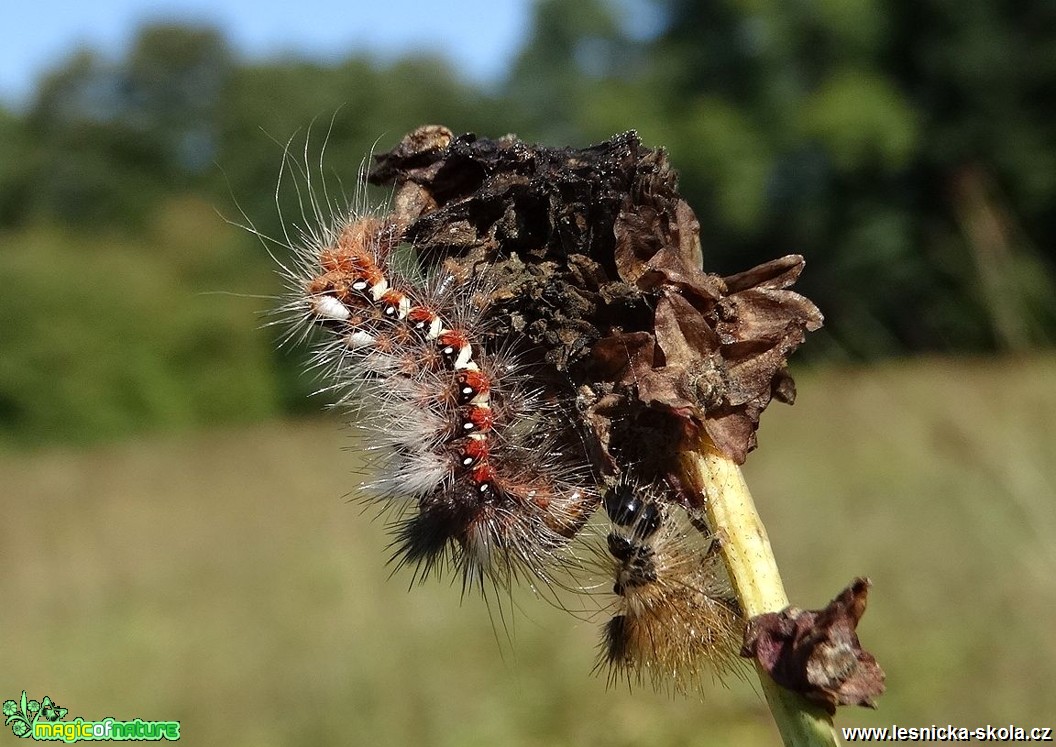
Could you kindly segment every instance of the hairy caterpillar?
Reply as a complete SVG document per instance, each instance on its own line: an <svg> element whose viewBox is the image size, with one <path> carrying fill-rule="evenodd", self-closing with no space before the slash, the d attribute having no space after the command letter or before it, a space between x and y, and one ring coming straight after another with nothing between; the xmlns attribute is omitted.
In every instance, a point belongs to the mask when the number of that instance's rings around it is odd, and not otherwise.
<svg viewBox="0 0 1056 747"><path fill-rule="evenodd" d="M312 325L328 331L314 349L314 362L330 388L342 394L339 404L355 407L356 425L371 456L370 475L353 493L394 507L394 562L411 565L423 576L450 563L462 574L464 584L490 580L504 586L525 570L534 578L549 579L550 567L564 559L562 551L596 509L599 497L583 461L569 458L567 446L555 434L568 433L558 406L531 388L510 344L487 337L487 285L405 269L414 259L413 246L403 245L405 225L397 214L367 209L361 198L341 214L320 203L308 188L311 222L291 245L297 258L283 267L289 297L283 309L300 335Z"/></svg>
<svg viewBox="0 0 1056 747"><path fill-rule="evenodd" d="M744 661L737 656L744 624L713 540L706 537L706 527L681 507L655 499L648 491L624 482L606 492L603 505L612 525L606 543L617 598L615 614L604 627L599 668L608 667L610 682L623 678L637 683L648 679L655 689L670 688L679 693L693 689L707 670L717 676L741 671Z"/></svg>

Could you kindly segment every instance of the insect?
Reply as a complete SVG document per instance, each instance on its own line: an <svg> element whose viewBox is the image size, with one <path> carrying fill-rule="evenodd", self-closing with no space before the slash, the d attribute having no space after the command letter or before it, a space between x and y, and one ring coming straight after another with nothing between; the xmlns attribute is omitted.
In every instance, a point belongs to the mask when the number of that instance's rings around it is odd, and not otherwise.
<svg viewBox="0 0 1056 747"><path fill-rule="evenodd" d="M399 565L413 565L421 578L450 564L462 574L464 584L490 580L504 586L522 572L546 580L550 567L562 562L561 552L598 506L599 498L581 463L575 465L555 443L552 434L559 431L560 406L535 394L516 356L486 344L486 285L398 269L414 248L404 245L404 225L394 213L366 208L360 199L357 207L321 223L322 208L312 209L318 224L302 231L295 262L283 266L290 295L283 309L297 327L318 326L327 331L314 350L314 362L329 388L341 393L340 403L355 412L355 425L370 456L370 476L353 492L394 508L394 561Z"/></svg>
<svg viewBox="0 0 1056 747"><path fill-rule="evenodd" d="M614 582L612 592L616 595L615 614L604 626L599 667L608 669L610 682L624 678L631 682L650 681L655 688L685 692L695 688L706 671L718 677L743 670L743 661L737 657L744 623L713 540L707 536L703 521L675 504L661 501L655 490L638 487L625 481L605 492L604 507L612 526L605 543Z"/></svg>

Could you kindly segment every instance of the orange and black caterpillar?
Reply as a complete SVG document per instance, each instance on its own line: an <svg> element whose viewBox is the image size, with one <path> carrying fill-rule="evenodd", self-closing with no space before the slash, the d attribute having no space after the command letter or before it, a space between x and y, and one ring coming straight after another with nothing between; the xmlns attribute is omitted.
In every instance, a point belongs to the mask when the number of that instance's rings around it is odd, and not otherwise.
<svg viewBox="0 0 1056 747"><path fill-rule="evenodd" d="M487 352L482 342L485 323L474 289L461 287L450 279L437 283L398 272L391 264L402 237L396 221L376 214L353 214L314 234L298 248L298 264L285 273L293 296L284 309L329 331L314 356L331 386L357 405L357 424L374 459L371 478L356 491L398 507L394 543L397 564L413 564L424 574L449 559L468 582L489 578L504 585L522 570L542 579L598 505L597 490L552 441L559 412L527 389L515 357L502 352Z"/></svg>

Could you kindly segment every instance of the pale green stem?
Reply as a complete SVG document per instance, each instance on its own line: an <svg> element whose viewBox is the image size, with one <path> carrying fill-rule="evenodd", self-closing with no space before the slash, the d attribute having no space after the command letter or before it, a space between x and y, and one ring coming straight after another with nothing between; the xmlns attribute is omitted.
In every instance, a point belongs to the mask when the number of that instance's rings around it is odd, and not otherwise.
<svg viewBox="0 0 1056 747"><path fill-rule="evenodd" d="M789 604L766 531L738 465L705 442L695 451L685 451L681 456L683 475L702 497L710 527L719 540L719 546L735 592L746 617L783 610ZM779 686L757 664L757 671L764 694L786 747L826 747L838 744L831 718L827 713L795 693Z"/></svg>

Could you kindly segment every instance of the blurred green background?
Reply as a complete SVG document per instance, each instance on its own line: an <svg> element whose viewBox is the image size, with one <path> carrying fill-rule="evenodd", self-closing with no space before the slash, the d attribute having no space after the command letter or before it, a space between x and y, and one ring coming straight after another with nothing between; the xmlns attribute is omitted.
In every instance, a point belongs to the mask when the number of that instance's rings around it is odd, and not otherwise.
<svg viewBox="0 0 1056 747"><path fill-rule="evenodd" d="M277 329L265 325L280 288L273 261L243 223L276 237L298 212L295 190L274 194L287 141L299 157L306 135L335 194L352 191L361 159L425 122L496 137L508 132L552 145L586 145L634 127L649 146L665 146L702 225L707 269L726 274L793 251L808 258L800 287L828 317L797 356L798 404L769 410L746 468L792 597L799 606L820 607L856 574L875 582L860 634L888 672L888 691L876 712L844 709L838 725L1054 725L1056 718L1056 355L1056 6L1046 0L990 1L542 0L532 5L520 49L499 81L484 82L437 54L245 57L234 49L223 26L153 21L119 49L83 48L57 59L24 103L0 106L0 699L49 695L76 715L180 719L189 744L572 745L776 744L764 706L749 682L707 686L699 700L614 688L591 674L601 614L572 618L525 593L486 604L442 582L411 589L406 573L389 580L383 527L345 500L358 458L302 371L304 350L276 348Z"/></svg>

